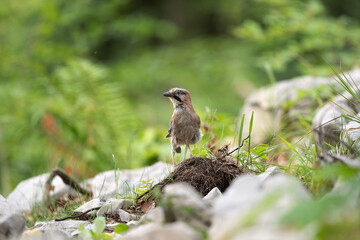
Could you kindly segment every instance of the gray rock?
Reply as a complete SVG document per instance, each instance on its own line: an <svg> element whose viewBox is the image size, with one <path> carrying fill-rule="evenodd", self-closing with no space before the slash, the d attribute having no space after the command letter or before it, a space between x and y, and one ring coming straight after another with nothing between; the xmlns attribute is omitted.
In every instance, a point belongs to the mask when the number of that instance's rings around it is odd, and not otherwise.
<svg viewBox="0 0 360 240"><path fill-rule="evenodd" d="M217 199L214 205L212 223L209 232L210 239L235 239L236 236L243 233L247 228L256 226L259 230L265 227L277 227L279 220L283 214L298 202L310 199L310 195L302 184L296 178L284 175L277 175L267 179L266 181L253 175L243 175L234 181L225 192L223 197Z"/></svg>
<svg viewBox="0 0 360 240"><path fill-rule="evenodd" d="M139 221L131 220L133 221L129 221L127 224L129 227L129 229L132 229L136 227L139 223Z"/></svg>
<svg viewBox="0 0 360 240"><path fill-rule="evenodd" d="M138 227L131 230L123 236L117 238L115 239L122 240L168 240L200 240L201 238L197 232L188 226L184 223L180 222L168 224L163 225L153 224L146 224Z"/></svg>
<svg viewBox="0 0 360 240"><path fill-rule="evenodd" d="M350 140L353 142L357 141L360 137L360 124L358 122L352 121L345 126L345 129L347 132Z"/></svg>
<svg viewBox="0 0 360 240"><path fill-rule="evenodd" d="M98 198L95 198L85 203L76 209L75 208L74 213L83 213L92 209L104 206L106 203L107 202ZM90 212L89 213L90 215Z"/></svg>
<svg viewBox="0 0 360 240"><path fill-rule="evenodd" d="M176 183L168 185L164 188L164 203L165 217L166 221L182 221L187 223L200 229L205 230L210 223L210 214L209 207L202 200L202 196L193 187L188 184L184 183Z"/></svg>
<svg viewBox="0 0 360 240"><path fill-rule="evenodd" d="M299 90L310 90L317 86L333 84L336 84L334 77L321 77L305 76L279 82L272 86L267 86L257 90L246 99L240 115L240 120L243 113L245 114L245 122L243 135L245 138L248 134L249 124L252 112L254 112L252 138L252 142L255 144L263 143L267 138L275 133L281 126L282 120L285 113L283 108L284 104L290 101L294 101L295 103L290 112L286 113L288 118L295 117L300 114L305 115L311 114L315 105L316 105L315 101L309 97L307 98L303 98L297 101ZM329 120L338 115L338 110L332 114L334 107L332 106L319 113L322 116L319 116L315 126L319 127L321 123L326 123L325 119ZM349 72L353 80L359 84L360 84L360 69L355 69Z"/></svg>
<svg viewBox="0 0 360 240"><path fill-rule="evenodd" d="M118 213L120 218L122 222L126 222L127 223L133 220L135 220L138 218L133 214L131 214L125 211L126 210L118 209Z"/></svg>
<svg viewBox="0 0 360 240"><path fill-rule="evenodd" d="M349 121L344 127L341 133L340 138L341 140L354 148L360 148L360 123L359 123L355 121ZM360 120L360 114L357 114L357 115Z"/></svg>
<svg viewBox="0 0 360 240"><path fill-rule="evenodd" d="M155 184L160 181L169 174L173 170L173 166L167 164L162 162L158 162L154 164L154 165L140 169L128 170L122 170L116 171L112 170L101 173L95 176L94 178L87 181L87 184L91 186L94 196L100 197L106 199L111 198L115 198L119 196L127 195L132 194L132 190L142 185L141 181L151 179Z"/></svg>
<svg viewBox="0 0 360 240"><path fill-rule="evenodd" d="M9 204L5 198L0 194L0 216L8 215L11 214L15 213L14 211Z"/></svg>
<svg viewBox="0 0 360 240"><path fill-rule="evenodd" d="M268 168L264 173L257 175L257 178L261 180L261 181L265 181L271 177L275 176L282 173L281 172L281 171L279 167L275 166Z"/></svg>
<svg viewBox="0 0 360 240"><path fill-rule="evenodd" d="M211 205L212 205L213 202L218 198L222 196L222 194L220 190L217 187L213 188L204 198L203 196L203 200L206 204Z"/></svg>
<svg viewBox="0 0 360 240"><path fill-rule="evenodd" d="M164 196L166 197L170 197L173 204L174 204L178 207L186 207L190 206L194 209L200 210L204 210L208 207L202 202L202 198L199 192L196 191L193 187L188 184L184 183L172 183L174 184L167 185L164 189Z"/></svg>
<svg viewBox="0 0 360 240"><path fill-rule="evenodd" d="M263 226L260 231L260 229L256 226L254 227L246 228L235 236L232 240L282 240L280 239L289 240L305 240L314 239L315 235L313 232L307 231L296 231L289 229L285 229L275 228L271 226Z"/></svg>
<svg viewBox="0 0 360 240"><path fill-rule="evenodd" d="M106 199L117 196L117 194L124 195L131 193L132 189L140 186L142 180L152 179L156 183L171 172L173 167L162 162L158 162L152 166L133 170L125 170L117 171L117 178L113 170L112 170L98 174L95 178L86 180L82 185L90 186L95 196L98 196ZM45 184L50 174L46 173L26 180L19 183L12 193L11 192L7 198L7 202L13 210L17 212L28 211L34 206L42 204L44 199ZM64 184L60 177L56 176L53 180L52 183L54 190L50 192L51 197L58 198L62 196L66 193L74 193L74 191L68 186ZM117 185L119 189L115 189ZM116 178L118 183L116 185Z"/></svg>
<svg viewBox="0 0 360 240"><path fill-rule="evenodd" d="M143 223L152 222L160 224L164 222L165 222L165 215L164 210L163 208L158 206L151 210L147 213L143 215L140 219L140 223Z"/></svg>
<svg viewBox="0 0 360 240"><path fill-rule="evenodd" d="M25 221L24 217L18 214L8 214L0 216L0 239L16 240L19 239L25 228Z"/></svg>
<svg viewBox="0 0 360 240"><path fill-rule="evenodd" d="M40 228L36 228L34 229L28 230L24 232L21 238L21 240L50 240L48 239L55 240L68 240L71 238L63 231L54 229L46 231L42 231Z"/></svg>
<svg viewBox="0 0 360 240"><path fill-rule="evenodd" d="M49 222L36 222L34 227L36 228L40 228L40 230L45 231L59 230L64 232L70 237L76 236L79 232L77 229L81 225L88 229L91 229L91 223L87 221L77 220L66 220L68 221L64 221L56 222L55 221Z"/></svg>
<svg viewBox="0 0 360 240"><path fill-rule="evenodd" d="M127 209L133 204L132 200L128 199L115 199L113 198L106 201L97 212L97 216L103 216L106 214L119 214L119 210L123 209ZM125 217L128 218L129 216ZM124 212L126 211L121 211Z"/></svg>
<svg viewBox="0 0 360 240"><path fill-rule="evenodd" d="M41 204L43 202L45 189L45 184L49 176L48 172L47 174L43 174L23 181L19 183L15 189L11 192L7 198L7 200L12 209L17 212L28 211L37 204ZM57 198L68 192L70 192L70 188L64 184L60 177L57 176L53 179L52 184L54 187L54 191L51 191L50 196Z"/></svg>
<svg viewBox="0 0 360 240"><path fill-rule="evenodd" d="M344 96L337 96L330 102L318 110L313 120L312 125L313 129L315 129L314 133L314 137L315 143L318 147L317 150L325 149L329 149L329 147L323 143L327 142L332 145L336 145L340 139L340 133L345 127L345 125L350 121L342 116L343 114L346 115L350 112L357 112L355 106L350 103L344 98L345 97L353 101L352 96L348 93L344 93Z"/></svg>

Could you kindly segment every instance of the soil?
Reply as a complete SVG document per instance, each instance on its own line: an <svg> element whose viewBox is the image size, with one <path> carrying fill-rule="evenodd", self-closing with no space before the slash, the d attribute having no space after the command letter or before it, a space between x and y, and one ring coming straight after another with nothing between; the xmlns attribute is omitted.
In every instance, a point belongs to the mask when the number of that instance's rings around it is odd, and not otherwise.
<svg viewBox="0 0 360 240"><path fill-rule="evenodd" d="M176 182L184 182L189 184L195 188L199 192L204 196L215 187L217 187L223 193L230 184L234 178L246 172L246 170L237 165L237 161L229 156L214 158L214 159L198 157L193 157L185 160L176 166L175 170L164 180L156 185L151 189L147 192L139 196L138 199L140 199L146 195L147 195L147 199L151 199L153 190L160 187L161 190L168 184Z"/></svg>

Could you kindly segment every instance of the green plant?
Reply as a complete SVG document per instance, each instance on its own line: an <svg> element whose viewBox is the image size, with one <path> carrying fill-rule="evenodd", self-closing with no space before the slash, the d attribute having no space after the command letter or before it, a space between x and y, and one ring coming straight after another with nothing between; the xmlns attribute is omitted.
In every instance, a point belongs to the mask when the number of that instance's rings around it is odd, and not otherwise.
<svg viewBox="0 0 360 240"><path fill-rule="evenodd" d="M309 146L305 146L297 148L291 143L284 139L285 138L280 137L280 138L286 145L286 146L290 148L294 155L290 158L288 166L285 168L286 172L291 173L293 174L303 182L305 186L309 187L311 183L313 170L313 166L317 157L316 147L314 143Z"/></svg>
<svg viewBox="0 0 360 240"><path fill-rule="evenodd" d="M242 134L243 136L243 131L245 119L245 114L243 114L241 119L238 138L238 146L237 153L235 156L237 160L241 163L241 166L251 172L254 171L259 173L264 172L266 167L269 165L275 165L270 163L269 164L269 159L268 154L270 153L279 147L279 145L271 146L271 144L261 144L257 146L251 146L251 135L253 127L254 112L252 112L249 125L249 136L243 139Z"/></svg>
<svg viewBox="0 0 360 240"><path fill-rule="evenodd" d="M233 30L234 35L242 39L252 41L261 55L258 59L258 65L270 64L277 72L294 75L301 73L322 74L326 74L330 73L328 66L323 61L324 58L332 64L338 64L340 60L342 66L346 69L353 67L354 63L358 62L357 54L360 50L359 39L360 27L351 17L342 15L341 17L330 16L323 1L317 0L274 0L268 1L260 0L249 3L249 8L253 8L257 9L257 14L248 18L238 27Z"/></svg>
<svg viewBox="0 0 360 240"><path fill-rule="evenodd" d="M107 240L111 240L115 239L110 235L104 232L106 225L106 219L103 217L97 217L94 221L91 229L88 229L81 225L78 228L80 237L85 240L101 240L99 239ZM129 229L129 226L125 224L118 224L115 228L115 233L117 234L121 234L125 232Z"/></svg>
<svg viewBox="0 0 360 240"><path fill-rule="evenodd" d="M323 166L314 171L312 192L316 195L314 198L298 204L285 214L281 223L287 227L291 227L301 229L311 226L313 227L312 231L315 233L316 239L357 239L360 235L357 225L360 223L359 204L357 200L360 189L360 183L357 169L350 168L342 164L332 164L334 165ZM335 181L342 187L333 188ZM333 190L329 192L332 188Z"/></svg>
<svg viewBox="0 0 360 240"><path fill-rule="evenodd" d="M139 195L143 194L143 193L152 188L152 187L154 183L155 182L151 179L146 179L148 180L143 180L141 181L141 185L137 188L135 190L136 194Z"/></svg>
<svg viewBox="0 0 360 240"><path fill-rule="evenodd" d="M50 221L56 218L63 218L68 216L72 214L74 210L83 204L89 198L74 198L69 196L53 202L53 207L49 208L45 206L45 202L40 204L35 205L29 212L24 212L24 219L25 217L27 227L32 227L38 221Z"/></svg>

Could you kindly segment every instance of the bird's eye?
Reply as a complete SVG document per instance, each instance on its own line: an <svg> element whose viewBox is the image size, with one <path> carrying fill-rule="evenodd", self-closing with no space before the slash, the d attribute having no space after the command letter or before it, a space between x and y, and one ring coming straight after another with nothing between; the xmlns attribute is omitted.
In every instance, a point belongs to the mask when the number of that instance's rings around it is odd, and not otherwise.
<svg viewBox="0 0 360 240"><path fill-rule="evenodd" d="M177 90L176 93L178 95L184 95L184 92L180 90Z"/></svg>

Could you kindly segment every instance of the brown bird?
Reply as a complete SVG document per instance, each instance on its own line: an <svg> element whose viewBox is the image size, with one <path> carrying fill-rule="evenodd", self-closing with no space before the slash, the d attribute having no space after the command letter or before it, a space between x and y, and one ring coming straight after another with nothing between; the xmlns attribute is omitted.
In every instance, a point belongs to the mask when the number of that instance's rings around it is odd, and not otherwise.
<svg viewBox="0 0 360 240"><path fill-rule="evenodd" d="M173 105L173 113L172 117L170 121L170 127L167 134L166 138L171 138L172 150L172 155L173 165L175 165L175 153L181 153L181 149L180 145L185 145L190 151L190 155L192 158L192 153L189 145L194 144L200 140L202 136L200 129L200 118L196 113L192 105L190 94L189 90L178 88L172 88L167 92L163 93L164 96L169 98ZM184 157L185 159L186 150Z"/></svg>

